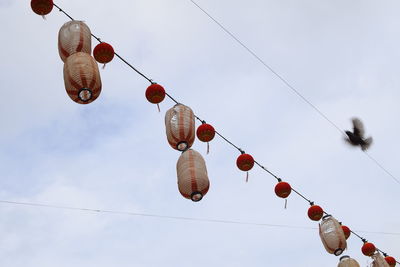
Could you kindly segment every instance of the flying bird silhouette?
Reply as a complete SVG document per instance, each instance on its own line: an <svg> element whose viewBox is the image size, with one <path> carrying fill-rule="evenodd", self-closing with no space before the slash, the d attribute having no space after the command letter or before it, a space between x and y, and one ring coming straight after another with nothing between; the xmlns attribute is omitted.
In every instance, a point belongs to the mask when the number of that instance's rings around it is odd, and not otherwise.
<svg viewBox="0 0 400 267"><path fill-rule="evenodd" d="M372 137L366 138L364 138L364 133L365 133L363 124L360 119L356 118L352 118L353 128L353 132L349 131L344 131L347 135L346 141L351 145L356 146L360 146L363 151L367 150L370 146L371 145L373 140Z"/></svg>

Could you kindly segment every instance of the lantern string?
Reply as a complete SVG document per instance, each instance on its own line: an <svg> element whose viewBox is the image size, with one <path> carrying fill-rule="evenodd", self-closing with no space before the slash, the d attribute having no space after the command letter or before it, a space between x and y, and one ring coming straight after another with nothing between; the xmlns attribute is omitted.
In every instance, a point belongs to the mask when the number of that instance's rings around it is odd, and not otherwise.
<svg viewBox="0 0 400 267"><path fill-rule="evenodd" d="M180 103L176 100L170 95L166 92L167 93L165 93L167 97L168 97L174 102L176 103L174 104L178 104ZM195 117L200 120L196 115Z"/></svg>
<svg viewBox="0 0 400 267"><path fill-rule="evenodd" d="M191 0L190 1L194 4L227 33L268 69L274 74L300 97L343 134L346 134L323 113L297 90L285 79L275 71L242 42L236 37L220 23L215 19L195 2ZM179 218L187 220L198 220L193 218L166 216L125 212L114 211L110 210L100 210L80 208L65 207L53 205L16 202L8 201L0 201L0 202L4 203L24 205L48 207L68 209L77 210L109 213L133 215L138 216L142 216L166 218L176 219ZM126 60L114 51L114 53L117 57L133 70L152 84L156 83L134 67ZM238 150L242 154L246 153L241 149L217 131L214 132L228 143ZM397 179L370 155L366 153L373 161L396 181L400 184L400 181ZM279 177L257 162L256 160L255 162L258 166L279 181L282 181ZM296 190L292 188L292 191L307 201L311 206L315 203L310 200ZM54 6L59 9L59 11L66 15L69 19L74 20L73 18L57 5L53 3ZM237 223L232 221L198 219L202 221L225 222ZM165 95L178 105L179 103L177 100L167 93ZM91 33L92 37L101 43L102 42L100 38ZM351 232L363 241L366 239L352 231ZM203 123L204 121L195 115L196 119ZM383 251L377 248L378 251L384 253ZM323 214L329 214L325 210ZM246 225L250 223L242 223Z"/></svg>
<svg viewBox="0 0 400 267"><path fill-rule="evenodd" d="M193 0L188 0L191 2L209 18L216 24L235 41L241 46L267 69L271 72L308 105L335 128L345 137L347 138L347 136L343 130L318 108L287 80L262 59L252 50L243 42L224 26L208 12L197 3ZM396 182L400 185L400 180L397 178L382 165L378 161L365 151L363 151L373 162L387 174Z"/></svg>

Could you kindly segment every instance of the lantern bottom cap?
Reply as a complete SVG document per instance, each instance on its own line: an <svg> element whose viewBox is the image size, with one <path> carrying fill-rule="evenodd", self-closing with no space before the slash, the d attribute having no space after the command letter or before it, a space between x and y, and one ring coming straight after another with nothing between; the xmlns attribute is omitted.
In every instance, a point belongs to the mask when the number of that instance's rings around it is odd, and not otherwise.
<svg viewBox="0 0 400 267"><path fill-rule="evenodd" d="M337 256L341 255L342 254L344 250L340 248L338 250L337 248L334 252L334 255Z"/></svg>
<svg viewBox="0 0 400 267"><path fill-rule="evenodd" d="M188 143L186 141L183 141L179 142L176 146L177 150L184 152L185 151L189 148Z"/></svg>
<svg viewBox="0 0 400 267"><path fill-rule="evenodd" d="M195 191L197 192L193 192L191 195L191 199L193 202L197 202L201 200L203 198L203 194L201 192Z"/></svg>
<svg viewBox="0 0 400 267"><path fill-rule="evenodd" d="M91 100L93 95L91 90L88 88L81 88L78 93L78 96L81 101L86 102L90 100Z"/></svg>

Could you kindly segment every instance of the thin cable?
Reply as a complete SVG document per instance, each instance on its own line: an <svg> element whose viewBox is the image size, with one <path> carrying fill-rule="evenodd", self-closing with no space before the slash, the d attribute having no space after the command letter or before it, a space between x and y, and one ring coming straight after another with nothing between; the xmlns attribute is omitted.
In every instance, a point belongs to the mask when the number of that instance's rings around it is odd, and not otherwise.
<svg viewBox="0 0 400 267"><path fill-rule="evenodd" d="M296 229L300 229L313 230L318 229L314 227L307 227L277 224L260 223L239 221L231 220L211 219L190 217L177 216L173 216L154 214L141 213L126 211L120 211L100 209L85 208L66 206L47 204L38 203L24 202L14 201L0 200L0 203L25 206L36 207L50 208L57 209L70 210L88 212L101 213L116 214L132 216L149 217L164 219L182 220L189 221L207 222L212 223L230 224L245 225L258 226L275 227ZM393 233L393 235L400 235L400 233Z"/></svg>
<svg viewBox="0 0 400 267"><path fill-rule="evenodd" d="M52 208L87 211L94 212L112 213L115 214L123 214L135 216L142 216L162 218L178 219L187 220L201 221L214 222L224 223L245 224L257 225L272 226L280 226L278 225L258 224L242 222L232 221L219 220L207 219L203 219L184 217L167 216L148 214L128 212L107 210L80 208L68 207L53 205L22 202L4 201L0 201L0 203L6 203L18 205L24 205L45 207ZM213 18L199 6L191 0L197 6L219 25L229 34L243 46L251 53L263 63L263 61L256 56L252 51L245 46L232 34L227 30L217 21ZM120 56L116 54L120 59L132 69L153 84L154 82L148 78L135 68L133 66ZM244 152L243 150L235 145L222 135L216 131L217 136L218 135L228 143L237 149L243 154ZM280 178L271 172L266 168L257 162L255 162L260 168L267 172L279 181L281 180ZM296 190L292 189L293 191L305 200L311 205L315 204L314 203ZM58 8L60 12L64 13L67 17L73 20L73 18L59 7L55 4L53 5ZM292 87L284 79L271 69L270 70L274 73L284 82L290 87ZM320 114L333 124L336 128L342 132L337 126L326 117L323 113L319 112ZM168 94L166 94L169 98L177 104L180 103ZM293 88L306 102L307 102L312 106L318 111L308 100L303 97ZM355 235L365 242L366 239L360 236L352 231ZM97 41L101 42L100 38L92 34L91 34ZM199 118L195 114L195 118L203 122L205 122ZM268 69L270 67L264 63ZM328 213L324 211L324 214L328 214Z"/></svg>
<svg viewBox="0 0 400 267"><path fill-rule="evenodd" d="M316 111L326 120L340 132L340 133L345 134L343 130L341 129L322 112L305 97L293 86L282 76L278 73L246 45L223 25L198 4L195 1L191 0L190 1L207 16L213 21L224 31L239 44L246 50L265 67L271 72L296 94L304 101Z"/></svg>
<svg viewBox="0 0 400 267"><path fill-rule="evenodd" d="M7 204L40 208L40 207L44 208L64 210L80 211L84 212L99 213L103 213L125 215L132 216L145 217L149 217L161 219L168 219L189 221L228 224L230 224L256 226L274 227L296 229L313 230L317 230L317 227L294 226L292 225L276 224L249 222L232 220L218 219L211 219L191 217L178 216L174 216L154 214L142 213L127 211L121 211L102 209L85 208L77 207L65 206L49 204L16 201L0 200L0 203ZM400 235L400 233L392 232L384 232L362 231L358 232L362 232L383 235Z"/></svg>
<svg viewBox="0 0 400 267"><path fill-rule="evenodd" d="M378 166L386 173L395 181L400 184L400 181L393 175L388 171L373 157L366 151L363 152L371 159L371 160L375 162L377 166Z"/></svg>
<svg viewBox="0 0 400 267"><path fill-rule="evenodd" d="M277 72L244 43L209 13L196 2L193 0L189 0L200 10L216 24L226 33L239 44L248 52L258 61L271 72L289 88L298 96L311 107L321 116L334 127L343 135L346 136L345 132L336 124L331 120L319 109L313 104L304 96L292 85L281 75ZM366 155L375 163L386 173L393 178L396 182L400 184L400 180L399 180L391 173L378 162L378 161L368 154Z"/></svg>

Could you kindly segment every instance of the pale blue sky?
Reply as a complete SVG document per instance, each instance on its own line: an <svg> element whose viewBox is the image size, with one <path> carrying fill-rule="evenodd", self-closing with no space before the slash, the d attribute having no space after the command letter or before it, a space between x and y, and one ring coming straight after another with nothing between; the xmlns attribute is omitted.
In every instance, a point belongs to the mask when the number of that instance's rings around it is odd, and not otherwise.
<svg viewBox="0 0 400 267"><path fill-rule="evenodd" d="M218 137L210 144L210 154L206 156L206 145L196 140L194 147L206 160L211 186L209 192L199 204L185 199L178 192L176 181L176 162L180 154L169 147L165 137L164 114L174 103L168 99L161 103L161 113L143 97L148 83L117 59L100 70L103 86L102 95L94 102L86 106L73 103L65 92L62 71L63 65L57 50L57 31L68 19L55 9L45 20L31 11L29 1L0 0L0 21L3 26L0 54L0 96L3 101L0 107L0 199L88 208L110 209L164 215L288 225L312 229L295 229L196 222L27 207L0 204L0 266L9 267L79 267L228 266L297 266L302 267L337 266L338 258L325 252L314 223L307 218L308 204L293 193L289 198L287 210L274 193L275 180L257 167L252 170L247 185L244 174L235 167L238 152ZM84 20L95 34L113 45L116 51L151 78L163 85L170 94L188 106L232 141L354 230L399 233L400 217L396 213L400 187L359 150L346 147L339 132L328 123L211 21L188 0L60 1L55 2L77 19ZM357 115L364 121L367 134L375 138L369 153L399 178L398 150L399 115L400 4L396 1L271 0L229 1L198 0L198 2L284 77L343 130L351 127L350 118ZM361 234L394 257L400 257L399 235ZM345 255L351 255L364 267L369 260L359 252L362 244L358 238L350 237Z"/></svg>

